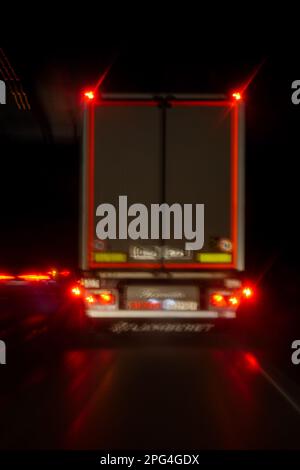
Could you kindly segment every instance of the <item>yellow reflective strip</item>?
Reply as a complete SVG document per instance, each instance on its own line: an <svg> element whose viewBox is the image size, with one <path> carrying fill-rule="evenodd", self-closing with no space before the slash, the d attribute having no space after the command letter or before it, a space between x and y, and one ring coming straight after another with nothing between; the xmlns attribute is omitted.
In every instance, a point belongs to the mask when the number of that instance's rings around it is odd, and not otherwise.
<svg viewBox="0 0 300 470"><path fill-rule="evenodd" d="M202 263L231 263L232 261L232 255L227 253L198 253L197 256L197 261L201 262Z"/></svg>
<svg viewBox="0 0 300 470"><path fill-rule="evenodd" d="M102 252L98 253L94 253L94 260L97 262L126 262L127 260L127 255L123 253L115 253L105 252Z"/></svg>

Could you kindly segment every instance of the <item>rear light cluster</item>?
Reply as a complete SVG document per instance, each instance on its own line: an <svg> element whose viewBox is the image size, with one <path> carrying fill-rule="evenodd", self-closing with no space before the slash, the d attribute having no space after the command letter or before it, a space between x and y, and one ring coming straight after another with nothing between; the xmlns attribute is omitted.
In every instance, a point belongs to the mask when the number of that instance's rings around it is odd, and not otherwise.
<svg viewBox="0 0 300 470"><path fill-rule="evenodd" d="M47 273L51 278L56 279L61 277L65 278L70 276L71 275L71 271L67 270L64 270L60 271L56 269L53 269L47 272Z"/></svg>
<svg viewBox="0 0 300 470"><path fill-rule="evenodd" d="M72 296L79 298L85 301L88 305L109 306L115 306L117 303L117 297L113 291L107 290L99 290L90 292L82 287L79 284L71 287L71 292Z"/></svg>
<svg viewBox="0 0 300 470"><path fill-rule="evenodd" d="M209 298L209 304L215 308L228 309L236 309L240 304L244 300L249 300L253 298L254 294L254 289L248 286L244 286L239 290L233 292L223 291L219 291L211 292Z"/></svg>
<svg viewBox="0 0 300 470"><path fill-rule="evenodd" d="M117 291L115 289L111 290L107 289L96 289L90 290L85 288L78 282L77 284L71 287L71 295L84 301L89 306L116 307L118 303ZM242 301L251 299L254 295L254 291L252 287L245 286L238 290L233 291L225 290L214 291L209 293L209 305L214 308L236 310ZM161 308L161 303L157 301L150 301L136 300L128 303L128 308L136 310L138 309L145 310L156 310Z"/></svg>
<svg viewBox="0 0 300 470"><path fill-rule="evenodd" d="M86 296L85 299L87 303L92 304L96 304L104 306L113 305L117 304L116 303L116 298L114 294L112 292L108 291L104 291L96 294L91 294Z"/></svg>
<svg viewBox="0 0 300 470"><path fill-rule="evenodd" d="M219 293L212 293L210 296L210 304L215 307L220 308L237 308L240 302L240 298L238 296L234 295Z"/></svg>

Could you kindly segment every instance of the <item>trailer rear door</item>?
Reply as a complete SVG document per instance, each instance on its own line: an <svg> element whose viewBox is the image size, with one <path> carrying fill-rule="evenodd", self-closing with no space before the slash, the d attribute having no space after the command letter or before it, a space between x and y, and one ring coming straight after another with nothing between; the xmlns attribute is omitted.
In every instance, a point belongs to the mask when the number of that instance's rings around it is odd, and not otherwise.
<svg viewBox="0 0 300 470"><path fill-rule="evenodd" d="M85 134L83 169L82 268L173 269L223 269L242 268L243 262L242 242L243 221L239 215L243 212L242 161L241 105L237 102L223 100L169 99L161 100L111 99L87 106L85 118ZM128 207L136 203L146 204L150 218L150 204L172 203L187 204L205 204L204 245L200 251L187 251L184 246L187 240L175 240L171 230L170 240L144 240L120 239L117 232L117 239L99 240L96 233L97 221L96 210L99 204L108 203L118 209L120 195L127 196ZM151 222L149 218L149 237Z"/></svg>

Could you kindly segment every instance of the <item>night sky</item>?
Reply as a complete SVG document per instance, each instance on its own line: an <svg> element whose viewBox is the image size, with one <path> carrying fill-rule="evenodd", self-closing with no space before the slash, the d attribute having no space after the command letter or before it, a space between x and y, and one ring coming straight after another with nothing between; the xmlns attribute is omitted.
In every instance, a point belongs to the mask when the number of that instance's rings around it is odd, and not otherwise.
<svg viewBox="0 0 300 470"><path fill-rule="evenodd" d="M272 48L238 51L225 43L215 49L202 51L194 40L131 40L112 43L106 41L100 46L43 48L43 55L35 48L23 46L3 48L28 97L31 110L19 110L9 90L8 105L0 107L1 190L0 268L20 269L25 267L57 265L77 267L80 136L80 91L90 84L95 84L100 75L110 68L101 90L113 92L168 92L225 93L241 87L252 78L246 93L247 112L246 131L246 150L247 254L246 263L250 273L280 278L290 274L296 282L299 257L298 222L298 206L300 130L300 107L291 103L291 82L300 78L300 71L293 51Z"/></svg>

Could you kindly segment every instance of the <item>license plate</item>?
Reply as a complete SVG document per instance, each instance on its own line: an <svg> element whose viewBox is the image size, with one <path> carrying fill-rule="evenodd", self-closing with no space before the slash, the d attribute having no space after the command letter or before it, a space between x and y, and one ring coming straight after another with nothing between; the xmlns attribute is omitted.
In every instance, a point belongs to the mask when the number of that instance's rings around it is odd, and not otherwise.
<svg viewBox="0 0 300 470"><path fill-rule="evenodd" d="M128 302L127 303L127 309L132 310L161 310L162 308L162 304L160 301L142 300L132 300Z"/></svg>
<svg viewBox="0 0 300 470"><path fill-rule="evenodd" d="M197 302L191 301L176 300L170 299L166 299L164 300L134 300L127 302L127 309L132 310L156 310L177 311L196 311L198 306Z"/></svg>
<svg viewBox="0 0 300 470"><path fill-rule="evenodd" d="M163 301L163 310L184 311L196 311L198 306L197 302L193 301L179 300L167 299Z"/></svg>

